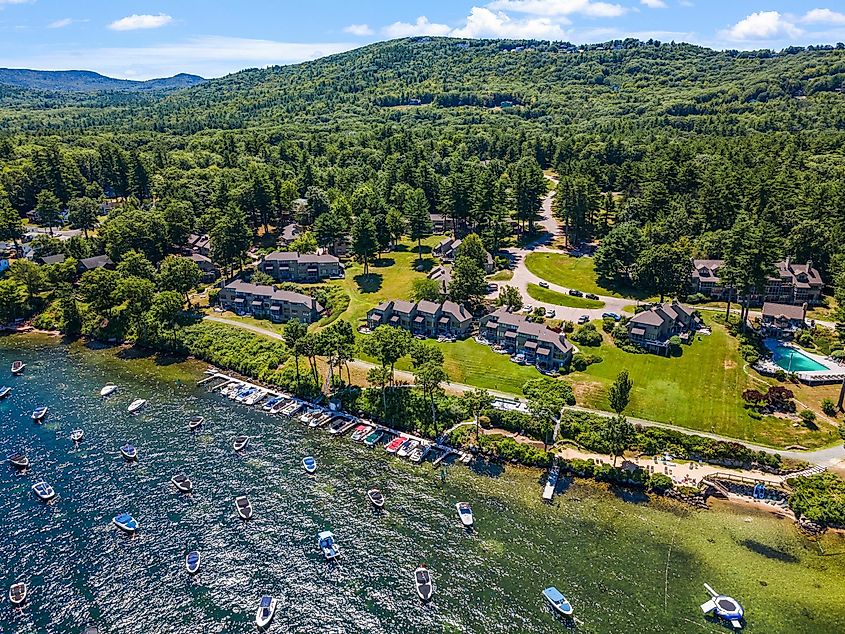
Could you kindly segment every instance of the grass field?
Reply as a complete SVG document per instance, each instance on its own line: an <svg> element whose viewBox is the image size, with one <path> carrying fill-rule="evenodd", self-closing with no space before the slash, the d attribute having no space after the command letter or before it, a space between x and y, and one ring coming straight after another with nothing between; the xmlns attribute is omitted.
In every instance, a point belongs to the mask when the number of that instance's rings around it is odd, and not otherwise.
<svg viewBox="0 0 845 634"><path fill-rule="evenodd" d="M606 304L599 300L594 300L562 293L552 290L543 288L536 284L529 283L527 289L529 296L535 300L545 303L574 308L594 309L603 308Z"/></svg>
<svg viewBox="0 0 845 634"><path fill-rule="evenodd" d="M487 277L487 280L495 282L502 281L508 281L512 279L514 274L512 270L507 269L503 269Z"/></svg>
<svg viewBox="0 0 845 634"><path fill-rule="evenodd" d="M629 287L620 288L605 286L599 283L595 272L593 259L589 257L574 257L559 253L539 252L529 253L525 260L527 268L536 275L550 282L566 288L573 288L584 292L607 296L640 299L647 299L645 294Z"/></svg>

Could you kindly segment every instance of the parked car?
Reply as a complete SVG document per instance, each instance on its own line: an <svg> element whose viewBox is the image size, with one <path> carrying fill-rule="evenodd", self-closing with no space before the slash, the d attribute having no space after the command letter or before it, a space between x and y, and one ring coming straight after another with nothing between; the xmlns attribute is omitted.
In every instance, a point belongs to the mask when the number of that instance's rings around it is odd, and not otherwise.
<svg viewBox="0 0 845 634"><path fill-rule="evenodd" d="M556 314L556 310L554 309L549 309L546 313L546 317L550 318L554 318Z"/></svg>
<svg viewBox="0 0 845 634"><path fill-rule="evenodd" d="M613 312L605 312L602 314L602 318L610 318L617 322L621 320L621 316Z"/></svg>
<svg viewBox="0 0 845 634"><path fill-rule="evenodd" d="M581 315L578 320L578 324L582 325L588 323L590 320L588 315Z"/></svg>
<svg viewBox="0 0 845 634"><path fill-rule="evenodd" d="M533 310L533 306L530 304L525 304L522 309L525 312L530 312Z"/></svg>
<svg viewBox="0 0 845 634"><path fill-rule="evenodd" d="M598 300L599 298L599 296L595 294L591 293L589 293L584 296L587 298L593 300Z"/></svg>
<svg viewBox="0 0 845 634"><path fill-rule="evenodd" d="M567 292L572 296L583 297L583 292L580 291L575 289L571 289Z"/></svg>
<svg viewBox="0 0 845 634"><path fill-rule="evenodd" d="M488 283L487 287L488 293L491 293L496 291L499 290L499 285L495 283Z"/></svg>
<svg viewBox="0 0 845 634"><path fill-rule="evenodd" d="M546 289L548 289L550 286L548 282L544 281L540 281L539 284L540 287Z"/></svg>

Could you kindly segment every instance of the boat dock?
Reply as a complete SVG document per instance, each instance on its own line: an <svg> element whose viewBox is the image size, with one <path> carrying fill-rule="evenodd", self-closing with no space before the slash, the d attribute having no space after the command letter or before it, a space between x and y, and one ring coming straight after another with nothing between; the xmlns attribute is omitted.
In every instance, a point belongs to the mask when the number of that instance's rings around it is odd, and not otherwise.
<svg viewBox="0 0 845 634"><path fill-rule="evenodd" d="M552 501L559 475L559 467L556 464L549 469L549 471L542 495L542 499L545 501Z"/></svg>

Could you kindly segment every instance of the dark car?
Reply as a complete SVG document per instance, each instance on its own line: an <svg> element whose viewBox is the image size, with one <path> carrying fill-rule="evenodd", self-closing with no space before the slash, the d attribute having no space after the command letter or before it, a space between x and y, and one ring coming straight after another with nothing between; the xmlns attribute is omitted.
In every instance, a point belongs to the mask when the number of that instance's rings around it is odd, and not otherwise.
<svg viewBox="0 0 845 634"><path fill-rule="evenodd" d="M580 291L575 289L571 289L568 291L569 295L579 297L583 297L584 294Z"/></svg>
<svg viewBox="0 0 845 634"><path fill-rule="evenodd" d="M612 319L617 322L621 320L621 316L615 313L611 312L606 312L602 314L602 318L608 318Z"/></svg>
<svg viewBox="0 0 845 634"><path fill-rule="evenodd" d="M589 293L584 296L588 299L594 300L598 300L599 298L600 297L593 293Z"/></svg>

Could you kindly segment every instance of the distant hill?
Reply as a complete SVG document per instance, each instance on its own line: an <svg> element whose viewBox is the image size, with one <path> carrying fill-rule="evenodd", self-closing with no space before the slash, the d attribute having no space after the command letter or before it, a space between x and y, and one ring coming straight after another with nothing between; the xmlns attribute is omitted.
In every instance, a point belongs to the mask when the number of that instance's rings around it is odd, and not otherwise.
<svg viewBox="0 0 845 634"><path fill-rule="evenodd" d="M172 77L142 81L128 80L111 78L91 71L72 70L68 71L52 71L0 68L0 84L41 91L78 92L117 91L127 92L148 91L169 91L194 86L207 80L199 76L181 73Z"/></svg>

